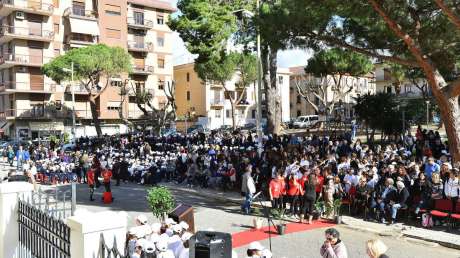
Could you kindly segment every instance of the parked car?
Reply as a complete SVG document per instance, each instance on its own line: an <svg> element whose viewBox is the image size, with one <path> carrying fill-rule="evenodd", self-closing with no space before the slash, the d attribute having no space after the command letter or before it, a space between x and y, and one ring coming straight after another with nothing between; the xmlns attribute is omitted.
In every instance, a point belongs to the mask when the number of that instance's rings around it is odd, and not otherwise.
<svg viewBox="0 0 460 258"><path fill-rule="evenodd" d="M319 116L317 115L309 115L307 116L299 116L293 124L294 126L294 128L308 128L315 125L315 124L319 122Z"/></svg>

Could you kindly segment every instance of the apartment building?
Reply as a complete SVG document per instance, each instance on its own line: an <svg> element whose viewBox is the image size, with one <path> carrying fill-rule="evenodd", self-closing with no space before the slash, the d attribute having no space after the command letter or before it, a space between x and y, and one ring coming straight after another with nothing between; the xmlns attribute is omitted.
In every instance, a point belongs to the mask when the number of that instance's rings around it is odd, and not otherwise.
<svg viewBox="0 0 460 258"><path fill-rule="evenodd" d="M230 98L231 95L235 96L234 99L241 99L235 106L235 122L236 126L242 126L248 123L256 123L257 111L257 86L255 82L248 86L245 90L237 85L239 78L238 72L235 72L232 79L226 82L227 92L220 83L209 81L202 81L194 70L194 63L188 63L186 64L178 65L174 67L174 79L176 83L176 95L177 113L179 117L188 117L192 116L196 118L200 124L209 129L216 129L224 125L231 126L233 122ZM285 69L279 69L277 76L280 89L280 95L282 98L282 116L285 121L289 120L289 96L288 92L289 84L289 71Z"/></svg>
<svg viewBox="0 0 460 258"><path fill-rule="evenodd" d="M122 132L126 128L120 123L119 109L123 108L124 116L130 119L138 119L141 114L135 105L133 96L121 107L120 86L127 81L138 89L142 88L150 91L155 97L155 105L159 106L166 102L162 88L172 80L172 33L166 24L170 14L176 10L169 3L155 0L0 0L0 132L9 136L27 139L33 139L56 133L70 132L71 125L72 103L70 82L63 82L60 86L42 74L41 67L47 62L73 48L78 48L100 43L125 48L133 57L133 72L108 79L107 88L102 85L103 91L97 99L97 108L102 124L103 133L113 133ZM92 124L87 92L83 86L74 81L75 105L77 124L77 136L86 135L95 135L95 130Z"/></svg>
<svg viewBox="0 0 460 258"><path fill-rule="evenodd" d="M299 116L310 115L318 115L319 112L306 100L303 97L298 91L297 85L301 85L307 81L315 83L319 85L328 85L323 87L325 93L320 96L326 99L329 104L338 97L334 97L335 92L334 89L335 82L331 75L328 75L325 79L316 78L312 75L306 73L303 66L299 66L297 67L292 67L289 69L291 73L290 78L290 86L289 88L291 117L295 118ZM356 102L355 98L362 94L375 94L376 88L374 74L369 74L361 77L347 76L342 76L342 80L341 84L346 89L347 93L341 98L337 100L332 115L335 116L340 115L340 116L348 119L354 117L354 109L353 107ZM309 94L310 99L315 105L320 106L322 102L312 93ZM351 87L350 91L347 90Z"/></svg>
<svg viewBox="0 0 460 258"><path fill-rule="evenodd" d="M382 63L378 63L374 65L376 91L379 92L383 92L396 94L400 97L407 98L422 98L424 94L431 97L431 90L426 80L427 79L421 79L411 80L406 78L401 82L398 83L401 85L395 85L397 84L392 75L390 68L386 64Z"/></svg>

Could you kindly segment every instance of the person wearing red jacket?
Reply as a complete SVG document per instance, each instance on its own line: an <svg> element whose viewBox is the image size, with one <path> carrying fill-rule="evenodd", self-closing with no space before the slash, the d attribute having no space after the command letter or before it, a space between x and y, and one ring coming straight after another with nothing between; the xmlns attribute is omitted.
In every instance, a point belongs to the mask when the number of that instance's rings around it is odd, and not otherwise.
<svg viewBox="0 0 460 258"><path fill-rule="evenodd" d="M94 201L93 194L94 194L95 182L95 170L96 169L92 168L87 172L87 181L90 191L90 201Z"/></svg>
<svg viewBox="0 0 460 258"><path fill-rule="evenodd" d="M101 174L103 178L103 183L105 187L106 192L111 192L110 183L111 183L112 171L110 169L104 168L103 169Z"/></svg>
<svg viewBox="0 0 460 258"><path fill-rule="evenodd" d="M290 212L291 216L295 216L299 214L300 208L300 198L303 194L303 190L301 185L298 180L295 176L295 174L292 174L289 176L288 187L287 193L290 204Z"/></svg>
<svg viewBox="0 0 460 258"><path fill-rule="evenodd" d="M285 182L282 173L278 172L276 174L276 178L272 179L269 184L269 196L272 204L272 208L278 209L282 209L283 207L283 194L285 191Z"/></svg>

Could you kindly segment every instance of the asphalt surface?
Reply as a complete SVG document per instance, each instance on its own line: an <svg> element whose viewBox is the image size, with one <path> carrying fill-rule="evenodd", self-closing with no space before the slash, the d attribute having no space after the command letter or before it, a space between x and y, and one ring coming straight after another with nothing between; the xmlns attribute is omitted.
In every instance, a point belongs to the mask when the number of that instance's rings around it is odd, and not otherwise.
<svg viewBox="0 0 460 258"><path fill-rule="evenodd" d="M227 203L210 198L194 195L183 190L182 186L169 186L175 198L177 203L191 204L194 208L195 226L197 230L211 230L234 233L250 229L252 224L253 216L241 215L239 206L232 203ZM348 251L348 257L367 257L365 251L365 243L368 239L381 238L389 248L388 257L409 258L435 258L439 257L446 258L460 258L460 251L443 247L432 243L415 241L401 238L378 236L372 233L353 230L340 225L336 227L340 232ZM149 210L146 200L147 187L131 183L115 186L113 181L112 186L112 192L115 199L112 204L104 204L101 199L105 187L102 186L95 191L95 201L91 202L89 198L89 190L86 184L77 184L77 209L85 209L93 212L106 211L126 211L129 217L128 225L132 226L137 215L142 214L146 215L150 223L157 221ZM275 258L311 258L320 257L319 249L324 240L324 228L320 228L281 236L272 236L272 249ZM235 249L239 257L246 257L246 246ZM70 185L58 186L60 191L70 190ZM269 242L268 239L259 242L269 248Z"/></svg>

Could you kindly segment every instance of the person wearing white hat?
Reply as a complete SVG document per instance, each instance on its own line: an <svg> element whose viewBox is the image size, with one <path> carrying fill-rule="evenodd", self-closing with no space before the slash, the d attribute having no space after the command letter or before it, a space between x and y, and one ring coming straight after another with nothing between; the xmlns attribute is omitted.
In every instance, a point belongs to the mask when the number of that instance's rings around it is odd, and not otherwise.
<svg viewBox="0 0 460 258"><path fill-rule="evenodd" d="M169 248L173 252L176 257L178 257L183 248L183 244L180 235L182 233L182 229L181 225L177 224L172 227L173 233L173 234L168 240L168 250Z"/></svg>
<svg viewBox="0 0 460 258"><path fill-rule="evenodd" d="M168 244L166 239L160 239L156 244L156 250L157 248L156 254L156 258L175 258L174 254L172 251L168 249Z"/></svg>
<svg viewBox="0 0 460 258"><path fill-rule="evenodd" d="M255 241L249 244L247 251L247 257L249 258L262 257L262 251L265 249L259 242Z"/></svg>
<svg viewBox="0 0 460 258"><path fill-rule="evenodd" d="M185 232L189 230L189 224L184 221L182 221L178 224L182 227L183 231L184 232Z"/></svg>
<svg viewBox="0 0 460 258"><path fill-rule="evenodd" d="M189 256L189 254L190 238L194 235L188 232L186 232L182 235L181 239L183 243L183 247L180 252L178 258L188 258Z"/></svg>

